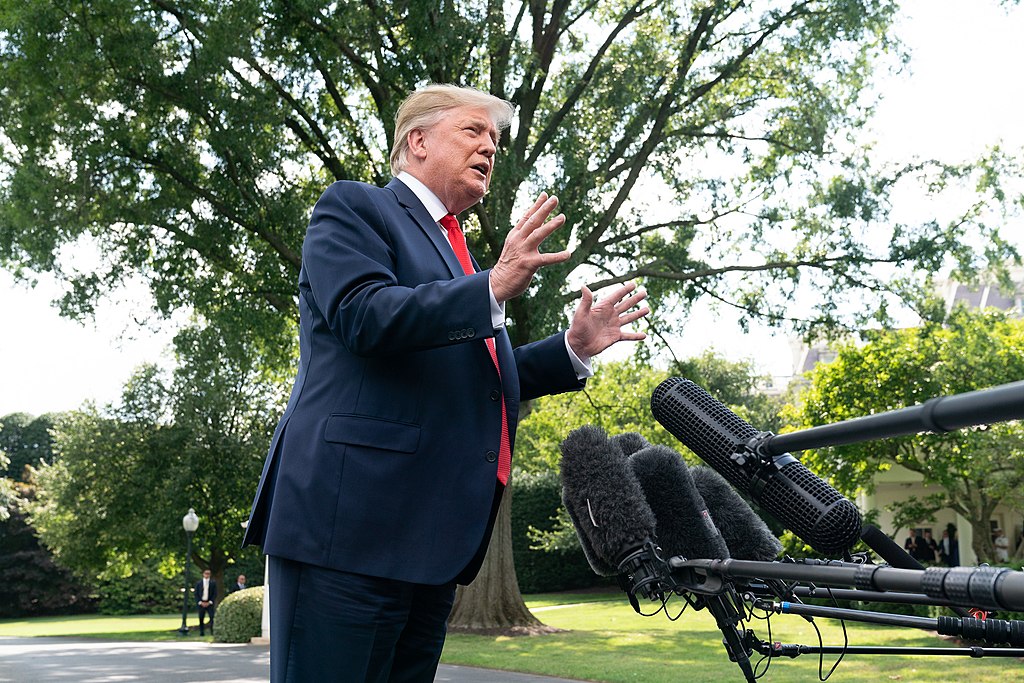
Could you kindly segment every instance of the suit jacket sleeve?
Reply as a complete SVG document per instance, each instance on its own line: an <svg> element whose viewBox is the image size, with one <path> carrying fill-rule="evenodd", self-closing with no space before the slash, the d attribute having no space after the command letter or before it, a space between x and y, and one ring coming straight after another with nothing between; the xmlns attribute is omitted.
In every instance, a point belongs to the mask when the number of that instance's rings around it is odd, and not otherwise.
<svg viewBox="0 0 1024 683"><path fill-rule="evenodd" d="M445 346L493 335L487 272L450 279L438 279L438 273L418 272L418 264L444 264L436 256L400 254L395 250L411 243L409 236L397 233L423 230L405 217L383 212L369 193L389 191L352 183L336 183L324 193L314 210L303 247L304 274L308 288L304 293L321 313L334 335L354 354L366 356L392 355ZM473 330L473 337L461 338L450 334L452 330Z"/></svg>

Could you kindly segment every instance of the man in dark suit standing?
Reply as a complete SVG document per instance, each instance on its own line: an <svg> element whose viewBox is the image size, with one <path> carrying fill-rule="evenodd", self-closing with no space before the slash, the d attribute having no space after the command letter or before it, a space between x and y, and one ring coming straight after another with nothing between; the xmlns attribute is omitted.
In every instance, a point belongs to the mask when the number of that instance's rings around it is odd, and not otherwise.
<svg viewBox="0 0 1024 683"><path fill-rule="evenodd" d="M239 574L235 582L228 592L231 593L237 592L246 589L246 578L244 574Z"/></svg>
<svg viewBox="0 0 1024 683"><path fill-rule="evenodd" d="M353 182L336 182L316 202L304 242L299 280L300 364L289 403L274 435L244 540L262 546L269 559L272 681L433 682L457 583L469 584L479 570L509 474L520 401L581 388L590 373L589 359L620 340L640 340L645 336L623 328L650 312L640 305L646 294L627 283L597 300L585 287L568 331L513 349L505 325L504 303L524 292L540 267L565 261L571 252L540 252L542 241L566 222L562 214L550 218L558 200L543 193L510 231L495 267L481 272L469 254L456 216L481 200L488 188L499 136L513 115L510 103L472 89L435 85L414 92L398 109L391 163L395 178L384 188Z"/></svg>
<svg viewBox="0 0 1024 683"><path fill-rule="evenodd" d="M217 594L217 583L211 576L210 569L203 570L203 578L198 581L195 587L195 597L197 604L200 633L201 636L205 635L205 628L204 621L208 616L210 633L213 633Z"/></svg>

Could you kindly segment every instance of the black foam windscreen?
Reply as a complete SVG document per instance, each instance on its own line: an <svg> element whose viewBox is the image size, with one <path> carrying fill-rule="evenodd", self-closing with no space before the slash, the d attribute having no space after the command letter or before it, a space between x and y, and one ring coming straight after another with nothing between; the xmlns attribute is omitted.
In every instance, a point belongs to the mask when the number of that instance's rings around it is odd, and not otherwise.
<svg viewBox="0 0 1024 683"><path fill-rule="evenodd" d="M656 536L665 557L681 556L691 559L729 559L729 549L696 485L682 457L676 451L664 446L657 445L644 447L629 457L630 466L656 519Z"/></svg>
<svg viewBox="0 0 1024 683"><path fill-rule="evenodd" d="M640 434L635 432L625 432L610 437L610 441L617 447L624 456L629 456L638 451L650 445L648 441Z"/></svg>
<svg viewBox="0 0 1024 683"><path fill-rule="evenodd" d="M709 467L697 466L689 470L695 485L702 496L726 543L732 558L741 560L772 561L782 552L782 544L774 535L763 520L723 477Z"/></svg>
<svg viewBox="0 0 1024 683"><path fill-rule="evenodd" d="M608 576L617 574L620 561L632 551L655 539L656 520L633 473L619 447L611 442L603 430L593 426L584 426L571 432L561 444L562 499L576 530L588 562L596 573Z"/></svg>
<svg viewBox="0 0 1024 683"><path fill-rule="evenodd" d="M775 456L768 465L753 457L745 457L742 464L735 458L759 432L691 381L676 377L662 382L651 395L652 414L665 428L739 490L750 497L819 552L829 555L845 553L857 542L861 528L861 518L856 506L828 484L809 471L800 461L788 454Z"/></svg>

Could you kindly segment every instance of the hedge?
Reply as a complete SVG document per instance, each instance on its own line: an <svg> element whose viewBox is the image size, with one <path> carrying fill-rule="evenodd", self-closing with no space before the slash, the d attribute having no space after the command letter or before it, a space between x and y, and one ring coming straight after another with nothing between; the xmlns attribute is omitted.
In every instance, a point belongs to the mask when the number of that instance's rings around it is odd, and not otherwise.
<svg viewBox="0 0 1024 683"><path fill-rule="evenodd" d="M561 504L561 486L558 474L551 471L532 473L517 471L514 480L511 520L513 552L516 571L521 593L536 593L588 588L603 580L591 570L581 549L547 552L529 549L531 544L527 531L530 526L543 530L551 530Z"/></svg>
<svg viewBox="0 0 1024 683"><path fill-rule="evenodd" d="M260 636L262 631L262 618L264 586L257 586L232 593L225 597L218 605L216 615L216 630L214 634L214 641L228 643L248 643L252 638Z"/></svg>

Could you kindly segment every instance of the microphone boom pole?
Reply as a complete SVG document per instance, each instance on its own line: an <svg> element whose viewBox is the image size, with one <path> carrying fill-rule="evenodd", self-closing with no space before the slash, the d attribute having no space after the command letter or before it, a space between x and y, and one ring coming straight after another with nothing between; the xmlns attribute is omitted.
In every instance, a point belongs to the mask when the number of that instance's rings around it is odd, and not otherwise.
<svg viewBox="0 0 1024 683"><path fill-rule="evenodd" d="M699 584L695 576L709 577L711 586L723 579L743 578L805 581L826 585L852 586L860 589L912 593L923 593L929 597L971 607L979 607L984 609L1020 611L1024 610L1024 572L992 567L961 567L945 568L931 567L923 571L872 565L857 565L849 563L829 562L820 566L804 563L704 559L688 560L682 557L674 557L667 560L674 577L678 575L680 583L687 585Z"/></svg>
<svg viewBox="0 0 1024 683"><path fill-rule="evenodd" d="M918 405L780 435L770 435L756 447L769 455L775 455L827 446L834 446L924 432L943 433L966 427L1020 419L1024 419L1024 380L987 389L931 399Z"/></svg>

